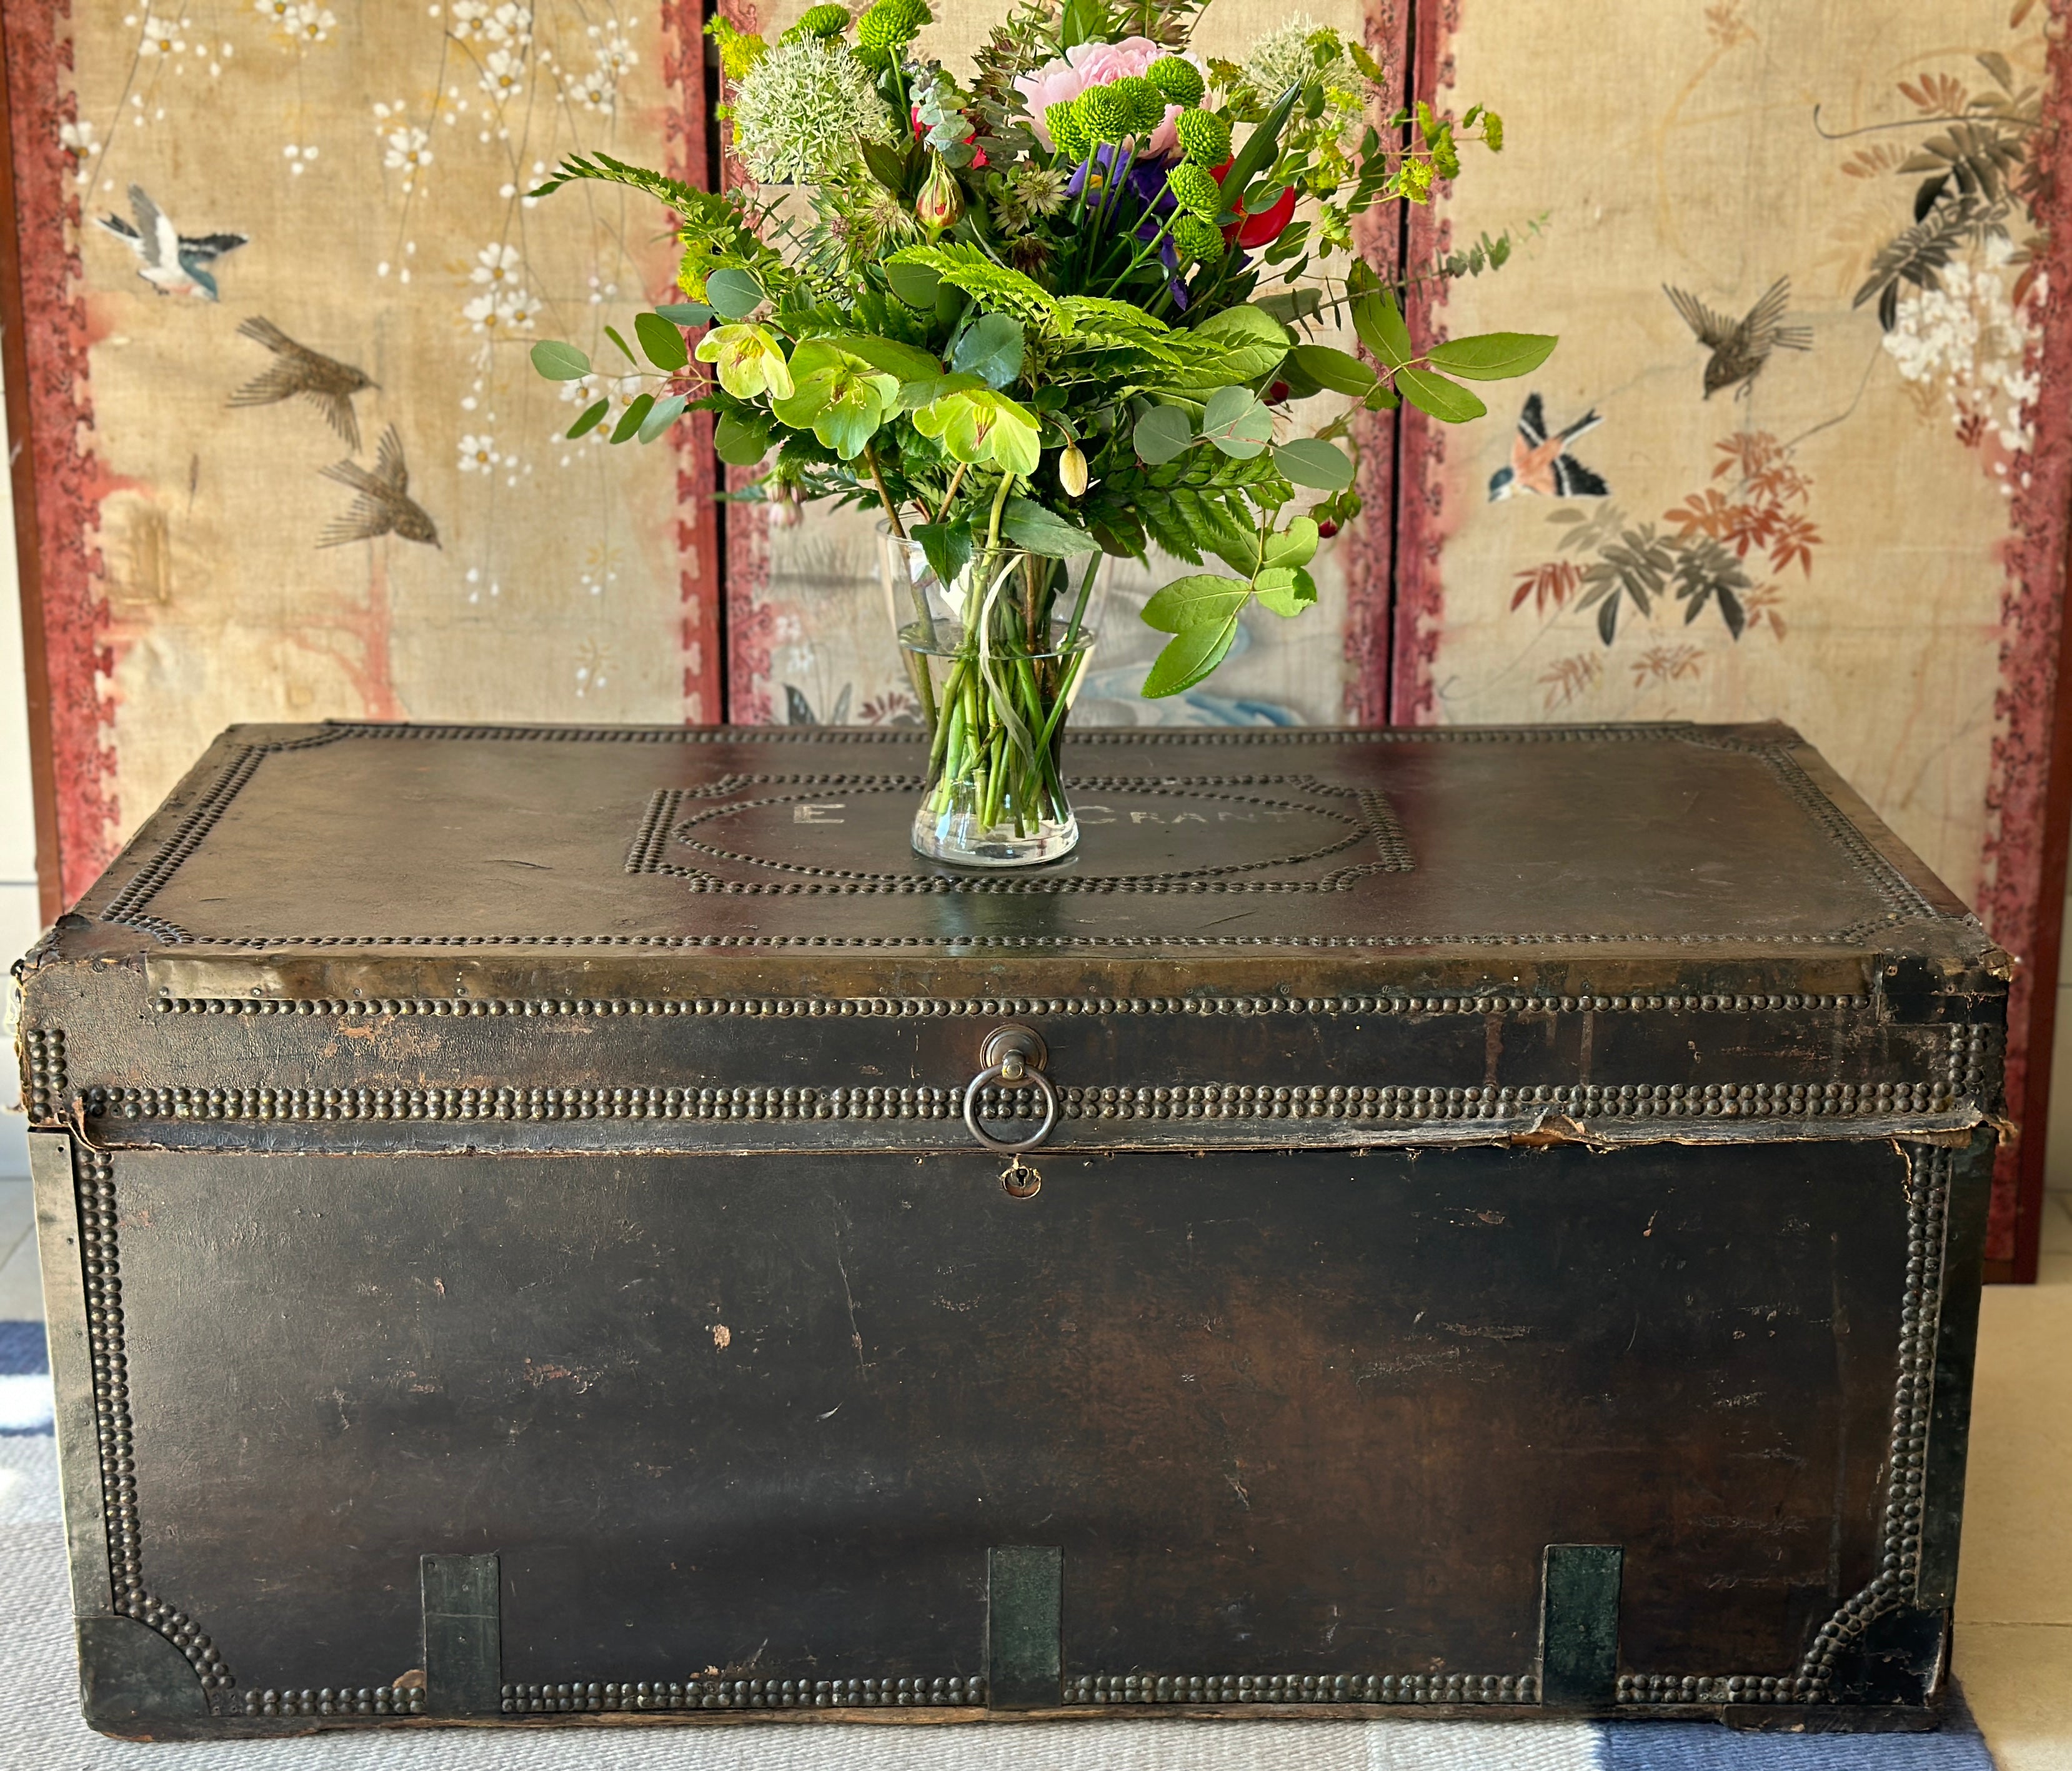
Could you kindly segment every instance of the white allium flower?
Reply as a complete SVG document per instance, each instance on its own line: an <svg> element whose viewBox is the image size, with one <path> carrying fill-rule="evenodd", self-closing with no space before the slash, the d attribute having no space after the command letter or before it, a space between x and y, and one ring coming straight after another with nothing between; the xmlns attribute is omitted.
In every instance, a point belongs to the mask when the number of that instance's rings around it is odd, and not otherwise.
<svg viewBox="0 0 2072 1771"><path fill-rule="evenodd" d="M1342 49L1318 68L1309 40L1322 27L1308 14L1300 14L1255 44L1242 65L1245 79L1270 105L1291 85L1315 76L1323 80L1331 111L1341 121L1340 138L1349 140L1363 126L1363 86L1360 75Z"/></svg>
<svg viewBox="0 0 2072 1771"><path fill-rule="evenodd" d="M890 120L865 68L842 45L808 38L774 47L746 75L735 90L733 117L736 150L759 183L792 183L816 179L855 161L861 142L890 141Z"/></svg>

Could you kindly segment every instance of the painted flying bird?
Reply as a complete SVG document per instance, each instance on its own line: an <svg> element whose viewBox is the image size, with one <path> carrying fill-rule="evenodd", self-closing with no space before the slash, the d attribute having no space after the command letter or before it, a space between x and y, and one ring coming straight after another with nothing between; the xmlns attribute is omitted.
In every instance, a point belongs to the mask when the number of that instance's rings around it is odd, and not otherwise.
<svg viewBox="0 0 2072 1771"><path fill-rule="evenodd" d="M1548 434L1541 397L1536 392L1527 397L1519 419L1509 465L1497 470L1489 482L1489 501L1501 501L1521 493L1562 498L1608 496L1610 489L1604 479L1568 454L1567 443L1603 421L1593 409L1553 436Z"/></svg>
<svg viewBox="0 0 2072 1771"><path fill-rule="evenodd" d="M218 285L208 266L224 254L248 243L249 236L225 232L195 236L182 235L141 186L132 183L128 191L134 224L112 214L99 220L101 227L125 241L141 261L138 274L161 294L187 294L212 302L219 298Z"/></svg>
<svg viewBox="0 0 2072 1771"><path fill-rule="evenodd" d="M421 507L408 496L409 472L399 435L393 425L385 430L378 446L375 466L371 470L347 458L321 470L324 476L354 489L359 494L346 513L327 525L317 545L331 547L393 533L401 540L440 545L435 526Z"/></svg>
<svg viewBox="0 0 2072 1771"><path fill-rule="evenodd" d="M1789 277L1775 281L1738 323L1712 310L1688 293L1665 285L1664 292L1697 339L1712 351L1704 372L1704 398L1737 383L1737 399L1746 395L1774 349L1810 350L1812 342L1811 328L1783 325L1789 300Z"/></svg>
<svg viewBox="0 0 2072 1771"><path fill-rule="evenodd" d="M302 396L316 405L337 434L356 454L362 444L352 396L376 384L363 371L317 352L290 338L269 320L255 315L240 324L239 333L272 351L279 360L232 395L228 404L235 408L258 406Z"/></svg>

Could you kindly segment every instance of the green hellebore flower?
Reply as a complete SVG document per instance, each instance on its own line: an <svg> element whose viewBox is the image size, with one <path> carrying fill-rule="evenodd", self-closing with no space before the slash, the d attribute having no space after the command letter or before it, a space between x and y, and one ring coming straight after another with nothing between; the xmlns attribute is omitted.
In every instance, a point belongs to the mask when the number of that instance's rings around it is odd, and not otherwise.
<svg viewBox="0 0 2072 1771"><path fill-rule="evenodd" d="M758 324L730 324L710 330L695 349L697 360L714 364L721 387L737 398L748 401L766 392L779 400L794 394L793 380L779 341L767 328Z"/></svg>

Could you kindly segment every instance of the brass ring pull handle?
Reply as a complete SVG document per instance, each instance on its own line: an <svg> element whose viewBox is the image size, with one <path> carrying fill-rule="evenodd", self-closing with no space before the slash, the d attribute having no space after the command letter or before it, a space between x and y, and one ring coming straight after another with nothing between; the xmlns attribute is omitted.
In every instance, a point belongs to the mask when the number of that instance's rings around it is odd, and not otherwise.
<svg viewBox="0 0 2072 1771"><path fill-rule="evenodd" d="M1016 1154L1035 1149L1046 1141L1056 1124L1059 1102L1056 1090L1042 1069L1046 1054L1042 1040L1033 1029L1014 1023L996 1029L988 1038L981 1052L983 1067L972 1079L964 1092L963 1113L967 1127L981 1146L999 1153ZM985 1086L997 1079L1012 1085L1034 1083L1043 1096L1044 1111L1041 1124L1031 1135L1018 1141L996 1138L982 1126L978 1117L979 1096Z"/></svg>

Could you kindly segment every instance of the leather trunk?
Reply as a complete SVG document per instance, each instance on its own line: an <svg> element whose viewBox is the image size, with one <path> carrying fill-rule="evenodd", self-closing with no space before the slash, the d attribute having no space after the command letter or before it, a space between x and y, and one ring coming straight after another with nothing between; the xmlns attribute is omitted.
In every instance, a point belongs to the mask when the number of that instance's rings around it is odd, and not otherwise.
<svg viewBox="0 0 2072 1771"><path fill-rule="evenodd" d="M17 968L86 1715L110 1733L185 1737L349 1728L1142 1715L1710 1716L1758 1728L1930 1726L1945 1692L1986 1189L2000 1110L2006 955L1796 735L1782 726L1085 732L1070 742L1080 849L1031 873L957 874L907 852L922 739L879 730L338 725L237 727L222 737L88 894Z"/></svg>

